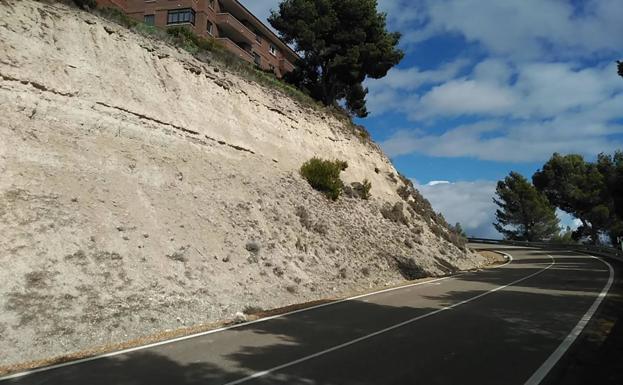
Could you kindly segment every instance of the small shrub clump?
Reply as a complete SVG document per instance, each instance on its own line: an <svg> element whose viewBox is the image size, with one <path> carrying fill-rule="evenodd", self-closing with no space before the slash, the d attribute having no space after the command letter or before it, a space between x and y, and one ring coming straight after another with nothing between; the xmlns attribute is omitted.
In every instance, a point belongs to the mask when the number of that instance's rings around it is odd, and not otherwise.
<svg viewBox="0 0 623 385"><path fill-rule="evenodd" d="M245 307L242 312L246 315L252 315L256 314L261 313L265 310L264 309L260 307L251 305L249 305Z"/></svg>
<svg viewBox="0 0 623 385"><path fill-rule="evenodd" d="M345 170L348 166L347 162L336 160L325 160L314 157L303 164L300 170L301 176L306 179L313 188L324 193L328 198L334 201L338 199L344 189L344 185L340 177L340 172Z"/></svg>
<svg viewBox="0 0 623 385"><path fill-rule="evenodd" d="M372 186L370 181L368 179L364 179L362 183L362 187L361 196L362 199L367 200L371 197L370 191Z"/></svg>
<svg viewBox="0 0 623 385"><path fill-rule="evenodd" d="M60 3L68 5L71 5L72 3L79 8L85 10L92 10L96 9L97 5L97 4L96 0L38 0L41 2L49 4Z"/></svg>
<svg viewBox="0 0 623 385"><path fill-rule="evenodd" d="M197 35L189 29L185 27L171 27L167 29L167 34L171 36L176 40L175 43L190 52L205 51L214 51L220 49L215 40L210 38L205 38Z"/></svg>
<svg viewBox="0 0 623 385"><path fill-rule="evenodd" d="M348 163L346 161L336 160L334 162L341 171L345 171L348 167Z"/></svg>
<svg viewBox="0 0 623 385"><path fill-rule="evenodd" d="M74 0L72 1L76 4L75 5L82 9L95 9L97 5L96 0Z"/></svg>
<svg viewBox="0 0 623 385"><path fill-rule="evenodd" d="M371 188L371 184L368 179L364 179L364 181L360 183L361 182L354 182L349 186L345 185L343 189L343 194L350 198L356 198L366 200L368 200L371 196L370 192Z"/></svg>
<svg viewBox="0 0 623 385"><path fill-rule="evenodd" d="M129 16L122 11L116 8L105 7L97 11L97 14L109 20L113 21L122 26L131 29L137 26L139 23L137 20Z"/></svg>

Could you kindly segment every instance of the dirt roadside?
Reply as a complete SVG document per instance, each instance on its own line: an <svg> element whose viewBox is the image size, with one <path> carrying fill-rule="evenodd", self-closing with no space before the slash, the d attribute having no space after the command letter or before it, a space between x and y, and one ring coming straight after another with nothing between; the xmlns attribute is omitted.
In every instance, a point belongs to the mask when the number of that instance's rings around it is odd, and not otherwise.
<svg viewBox="0 0 623 385"><path fill-rule="evenodd" d="M502 254L501 253L489 250L482 250L474 249L474 251L481 255L485 257L487 261L486 264L487 266L492 267L503 264L507 262L507 258Z"/></svg>

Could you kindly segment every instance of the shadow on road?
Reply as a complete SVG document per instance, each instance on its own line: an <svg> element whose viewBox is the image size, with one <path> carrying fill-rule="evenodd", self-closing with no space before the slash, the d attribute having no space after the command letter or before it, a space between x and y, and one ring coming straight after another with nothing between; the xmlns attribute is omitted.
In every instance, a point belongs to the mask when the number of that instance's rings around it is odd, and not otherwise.
<svg viewBox="0 0 623 385"><path fill-rule="evenodd" d="M470 302L469 306L459 306L317 357L302 364L291 366L248 382L254 384L362 385L427 383L432 384L476 383L481 384L522 384L567 334L594 300L604 283L603 265L596 261L586 270L587 259L570 254L548 270L530 279ZM209 384L220 385L307 356L372 333L478 296L493 288L533 274L551 263L551 259L536 251L524 250L531 255L530 262L519 260L506 268L464 274L454 278L454 285L480 288L469 290L439 290L439 294L421 296L414 290L411 300L417 297L427 305L402 306L404 299L384 298L381 305L371 297L286 316L172 344L66 367L9 381L6 384L113 385L182 385ZM227 343L233 344L227 353L217 352L217 348ZM406 295L395 291L392 295Z"/></svg>

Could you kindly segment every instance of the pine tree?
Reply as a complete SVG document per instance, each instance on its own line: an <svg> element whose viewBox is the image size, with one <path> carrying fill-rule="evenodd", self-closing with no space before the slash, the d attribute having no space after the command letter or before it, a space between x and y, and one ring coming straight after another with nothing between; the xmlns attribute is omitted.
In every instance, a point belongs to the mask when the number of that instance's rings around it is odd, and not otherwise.
<svg viewBox="0 0 623 385"><path fill-rule="evenodd" d="M586 236L590 237L592 243L597 244L600 239L600 235L607 232L613 225L614 201L609 192L607 180L613 165L609 164L611 160L604 156L600 156L598 164L585 161L581 155L576 154L562 155L555 153L545 165L533 175L532 180L535 187L544 194L553 205L579 219L582 224L575 232L576 239L580 239Z"/></svg>
<svg viewBox="0 0 623 385"><path fill-rule="evenodd" d="M467 235L461 225L460 222L457 222L454 227L454 231L459 235L465 238L467 238Z"/></svg>
<svg viewBox="0 0 623 385"><path fill-rule="evenodd" d="M550 204L545 195L537 190L528 180L518 173L512 172L504 180L498 182L496 190L497 197L493 201L500 207L496 212L496 221L493 225L506 239L532 241L548 240L559 234L559 221L556 215L554 206Z"/></svg>
<svg viewBox="0 0 623 385"><path fill-rule="evenodd" d="M377 11L377 0L282 0L278 10L273 12L269 19L272 26L279 31L280 35L285 42L292 45L301 56L296 69L287 75L286 79L326 105L336 105L339 101L343 101L349 112L355 116L364 117L368 114L365 98L368 91L362 84L366 78L383 78L390 69L400 62L405 53L397 48L401 33L386 31L386 15Z"/></svg>

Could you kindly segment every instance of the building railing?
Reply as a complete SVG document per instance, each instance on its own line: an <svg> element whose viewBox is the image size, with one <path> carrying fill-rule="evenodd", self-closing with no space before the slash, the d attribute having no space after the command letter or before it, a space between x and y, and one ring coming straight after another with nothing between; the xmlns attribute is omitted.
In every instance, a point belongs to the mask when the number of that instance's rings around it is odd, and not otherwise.
<svg viewBox="0 0 623 385"><path fill-rule="evenodd" d="M228 26L230 30L235 30L237 34L246 39L251 44L255 43L256 39L256 34L252 31L235 17L229 13L218 13L216 16L216 21L217 25L222 28Z"/></svg>
<svg viewBox="0 0 623 385"><path fill-rule="evenodd" d="M251 63L254 63L254 58L252 54L245 50L234 42L228 38L215 38L217 42L225 47L230 51L238 56L242 59Z"/></svg>
<svg viewBox="0 0 623 385"><path fill-rule="evenodd" d="M523 241L501 240L482 238L468 238L468 241L474 243L495 244L506 245L532 247L547 249L560 249L578 251L599 255L623 261L623 251L612 247L601 246L580 244L571 244L547 242L531 242Z"/></svg>

